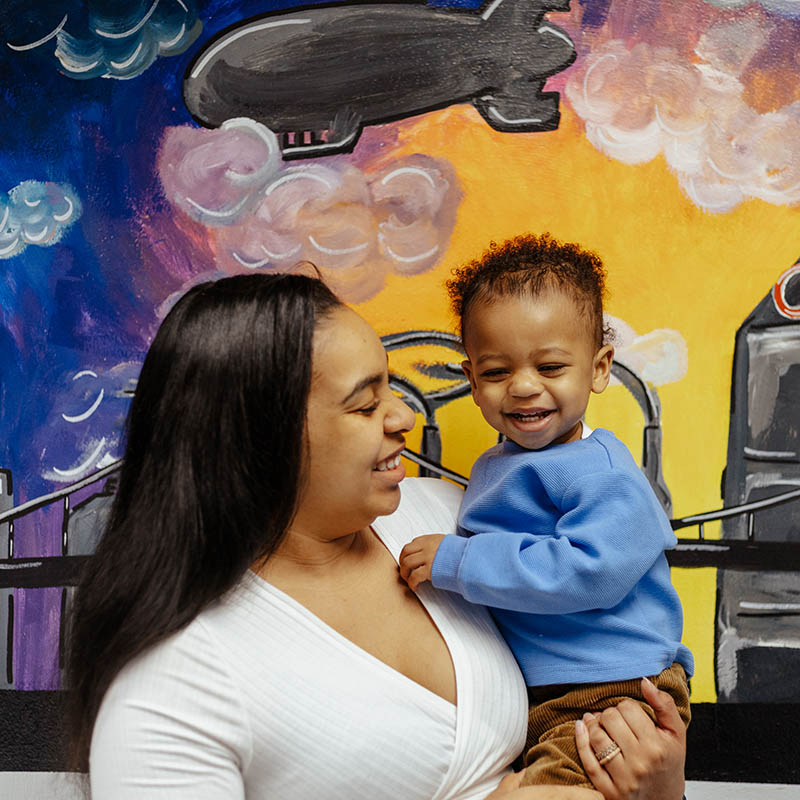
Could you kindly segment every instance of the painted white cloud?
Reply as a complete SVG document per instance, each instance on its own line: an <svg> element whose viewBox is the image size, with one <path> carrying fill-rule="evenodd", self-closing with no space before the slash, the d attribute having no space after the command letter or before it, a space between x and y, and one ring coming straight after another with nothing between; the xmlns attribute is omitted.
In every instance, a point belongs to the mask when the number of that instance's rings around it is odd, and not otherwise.
<svg viewBox="0 0 800 800"><path fill-rule="evenodd" d="M408 275L428 271L440 260L447 248L461 194L449 163L419 154L390 161L374 171L364 171L344 157L286 165L282 160L275 133L250 119L233 119L214 131L188 126L167 129L159 155L158 170L167 197L177 207L213 232L219 266L228 273L249 270L285 271L302 260L314 263L332 287L344 298L355 303L373 296L382 288L388 273Z"/></svg>
<svg viewBox="0 0 800 800"><path fill-rule="evenodd" d="M10 190L7 195L0 194L0 259L6 259L17 255L30 246L49 246L55 244L74 221L80 216L82 209L79 199L71 187L50 182L27 180Z"/></svg>
<svg viewBox="0 0 800 800"><path fill-rule="evenodd" d="M605 323L613 328L615 335L615 358L632 369L647 382L656 386L679 381L686 375L688 368L688 347L681 333L672 329L655 329L641 336L626 322L610 315L605 315ZM613 383L618 383L617 379L612 379Z"/></svg>
<svg viewBox="0 0 800 800"><path fill-rule="evenodd" d="M585 122L587 138L604 154L628 164L644 163L661 154L676 174L681 188L696 205L712 213L728 212L747 198L758 198L774 204L794 205L800 202L800 101L761 115L744 101L741 75L756 55L768 44L771 29L762 22L745 18L715 25L700 38L696 51L699 63L690 63L672 48L637 44L629 50L624 42L615 39L597 48L571 75L566 88L566 97Z"/></svg>
<svg viewBox="0 0 800 800"><path fill-rule="evenodd" d="M141 366L139 362L122 362L110 368L100 369L83 368L63 377L63 384L54 396L53 407L41 435L45 443L42 451L45 466L41 476L53 482L71 483L111 463L121 457L121 441L124 421Z"/></svg>

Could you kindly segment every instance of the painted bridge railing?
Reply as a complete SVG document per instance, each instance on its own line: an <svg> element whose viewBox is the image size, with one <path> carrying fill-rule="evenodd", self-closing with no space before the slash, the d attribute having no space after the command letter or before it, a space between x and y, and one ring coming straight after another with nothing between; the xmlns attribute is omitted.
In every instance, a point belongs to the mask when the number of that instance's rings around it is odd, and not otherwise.
<svg viewBox="0 0 800 800"><path fill-rule="evenodd" d="M694 527L698 527L698 536L694 538L679 537L675 548L667 552L668 561L674 567L712 567L739 570L774 571L800 571L800 530L797 541L767 541L755 538L755 516L758 512L792 502L800 502L800 489L796 489L754 502L669 520L674 531ZM745 517L748 534L748 539L705 539L705 523ZM467 478L425 458L419 454L406 450L403 455L430 471L464 486L469 482Z"/></svg>
<svg viewBox="0 0 800 800"><path fill-rule="evenodd" d="M800 541L769 541L754 538L755 517L759 512L789 503L800 502L800 488L753 502L671 520L671 526L676 531L692 527L698 528L698 536L694 538L679 537L677 547L667 553L672 567L711 567L740 570L781 571L800 571ZM120 459L73 484L0 513L0 526L7 524L12 532L15 520L47 506L60 503L63 510L63 555L37 558L13 558L13 552L6 558L0 559L0 588L39 588L73 586L78 583L81 568L92 555L69 555L70 498L77 492L110 476L121 468ZM469 482L466 477L446 467L428 455L406 449L402 455L425 470L427 474L446 478L462 486ZM749 537L745 539L706 539L704 530L707 523L745 517ZM13 533L9 533L9 541L13 544Z"/></svg>
<svg viewBox="0 0 800 800"><path fill-rule="evenodd" d="M69 538L73 496L78 492L113 475L121 468L122 460L120 459L70 485L31 500L0 513L0 531L7 550L0 559L0 588L40 588L70 586L77 584L82 566L91 554L71 555ZM54 504L60 504L62 508L61 531L61 555L57 556L26 558L14 558L14 523L19 519Z"/></svg>
<svg viewBox="0 0 800 800"><path fill-rule="evenodd" d="M727 569L765 571L800 571L800 530L797 531L797 539L793 541L771 541L755 537L755 515L760 511L795 502L800 502L800 487L771 497L739 505L671 520L672 529L676 531L691 527L698 527L698 538L679 538L677 547L667 554L672 566L689 567L714 567ZM705 523L729 520L741 517L746 520L747 538L739 539L733 538L705 539Z"/></svg>

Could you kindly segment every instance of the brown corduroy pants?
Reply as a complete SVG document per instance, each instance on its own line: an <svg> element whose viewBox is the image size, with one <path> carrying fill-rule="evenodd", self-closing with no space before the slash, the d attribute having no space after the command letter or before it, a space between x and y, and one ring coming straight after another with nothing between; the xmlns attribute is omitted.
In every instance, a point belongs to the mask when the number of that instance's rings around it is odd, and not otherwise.
<svg viewBox="0 0 800 800"><path fill-rule="evenodd" d="M525 768L521 784L525 786L547 784L578 786L593 788L582 766L575 742L575 721L581 718L585 712L599 712L628 698L638 701L653 720L654 711L643 699L640 679L594 684L570 684L527 687L530 706L526 750L523 760ZM675 663L657 676L650 678L655 685L672 696L682 719L688 727L690 719L689 688L684 668L679 664Z"/></svg>

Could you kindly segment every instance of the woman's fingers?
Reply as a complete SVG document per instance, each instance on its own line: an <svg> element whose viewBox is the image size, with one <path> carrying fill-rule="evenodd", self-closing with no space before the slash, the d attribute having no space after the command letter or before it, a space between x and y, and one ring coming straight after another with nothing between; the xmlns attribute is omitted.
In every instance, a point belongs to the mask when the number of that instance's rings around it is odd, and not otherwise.
<svg viewBox="0 0 800 800"><path fill-rule="evenodd" d="M598 761L595 748L592 743L587 725L583 720L577 720L575 729L576 745L585 771L592 783L603 795L606 800L615 800L619 795L609 773L605 771ZM601 734L605 734L595 721L592 727L592 733L597 742L598 736L595 729L599 730ZM605 738L610 745L610 738L606 734ZM586 715L587 722L592 723L588 718L592 715Z"/></svg>
<svg viewBox="0 0 800 800"><path fill-rule="evenodd" d="M623 752L627 751L634 752L639 740L635 727L631 726L628 718L631 716L636 717L638 711L652 729L652 723L638 704L631 700L622 700L618 705L604 710L598 715L599 724L611 739L619 745Z"/></svg>
<svg viewBox="0 0 800 800"><path fill-rule="evenodd" d="M656 716L656 722L659 727L681 739L685 739L686 733L686 726L682 720L672 697L667 693L658 689L646 676L642 681L642 691L645 699L654 711Z"/></svg>
<svg viewBox="0 0 800 800"><path fill-rule="evenodd" d="M585 714L582 722L576 723L576 744L587 776L607 800L680 800L684 792L685 727L670 695L657 689L646 678L641 685L645 699L655 712L658 728L638 701L627 699L597 714Z"/></svg>

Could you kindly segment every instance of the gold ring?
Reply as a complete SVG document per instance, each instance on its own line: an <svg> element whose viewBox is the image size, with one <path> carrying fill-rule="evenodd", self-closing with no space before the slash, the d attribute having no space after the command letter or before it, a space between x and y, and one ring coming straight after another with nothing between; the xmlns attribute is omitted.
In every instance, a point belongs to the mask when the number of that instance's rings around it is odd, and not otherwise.
<svg viewBox="0 0 800 800"><path fill-rule="evenodd" d="M619 746L616 742L611 742L613 743L601 751L595 754L599 764L603 765L609 762L619 754L622 752Z"/></svg>

